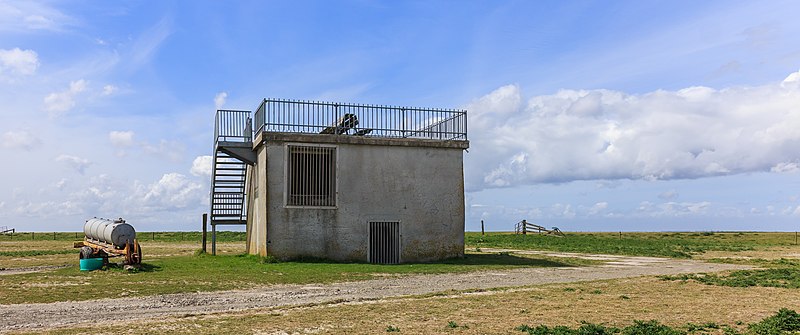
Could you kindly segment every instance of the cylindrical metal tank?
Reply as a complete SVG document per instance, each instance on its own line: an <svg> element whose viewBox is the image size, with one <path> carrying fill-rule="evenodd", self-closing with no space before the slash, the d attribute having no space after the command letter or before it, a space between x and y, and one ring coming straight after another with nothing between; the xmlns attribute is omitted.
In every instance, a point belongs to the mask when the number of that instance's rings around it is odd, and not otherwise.
<svg viewBox="0 0 800 335"><path fill-rule="evenodd" d="M123 248L127 242L133 243L136 236L135 230L131 225L126 223L121 218L117 220L111 220L100 218L93 218L85 221L84 232L88 238L102 242L111 244L118 248Z"/></svg>

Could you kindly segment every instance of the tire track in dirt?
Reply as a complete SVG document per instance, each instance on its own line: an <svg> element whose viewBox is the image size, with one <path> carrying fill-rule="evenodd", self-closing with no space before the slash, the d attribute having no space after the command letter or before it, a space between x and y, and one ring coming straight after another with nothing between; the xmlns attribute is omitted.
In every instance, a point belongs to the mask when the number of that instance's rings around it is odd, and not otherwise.
<svg viewBox="0 0 800 335"><path fill-rule="evenodd" d="M86 324L98 324L160 318L169 316L240 311L259 308L351 301L372 300L412 295L419 295L454 290L486 289L625 278L654 275L671 275L683 273L712 272L749 268L741 265L710 263L692 260L680 260L663 258L608 255L597 255L492 249L487 251L502 251L539 254L558 257L575 257L607 261L604 265L584 267L530 268L495 271L484 271L454 274L413 275L352 282L312 285L277 285L255 289L158 295L142 297L105 299L73 302L69 301L52 303L0 305L0 333L12 331L45 329Z"/></svg>

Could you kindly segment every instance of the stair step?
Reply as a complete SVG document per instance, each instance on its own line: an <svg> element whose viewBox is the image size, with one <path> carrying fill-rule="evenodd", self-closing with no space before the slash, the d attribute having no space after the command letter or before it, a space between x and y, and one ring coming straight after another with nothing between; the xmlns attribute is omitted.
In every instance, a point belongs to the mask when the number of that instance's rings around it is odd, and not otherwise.
<svg viewBox="0 0 800 335"><path fill-rule="evenodd" d="M219 147L215 147L214 160L214 173L212 181L212 189L210 215L211 224L244 224L246 216L245 209L246 209L245 202L246 176L247 166L244 162L220 150Z"/></svg>
<svg viewBox="0 0 800 335"><path fill-rule="evenodd" d="M244 220L216 220L212 221L212 224L229 225L231 225L242 224L242 225L246 224L246 221Z"/></svg>

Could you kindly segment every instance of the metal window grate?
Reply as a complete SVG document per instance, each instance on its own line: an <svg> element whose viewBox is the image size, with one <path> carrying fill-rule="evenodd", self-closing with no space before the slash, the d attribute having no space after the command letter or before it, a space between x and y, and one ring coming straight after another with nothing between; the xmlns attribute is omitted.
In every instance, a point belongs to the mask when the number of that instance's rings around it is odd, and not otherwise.
<svg viewBox="0 0 800 335"><path fill-rule="evenodd" d="M369 241L368 262L376 264L398 264L400 261L400 222L394 221L387 222L369 222Z"/></svg>
<svg viewBox="0 0 800 335"><path fill-rule="evenodd" d="M287 194L286 205L293 206L336 207L336 147L322 146L289 145L287 159Z"/></svg>

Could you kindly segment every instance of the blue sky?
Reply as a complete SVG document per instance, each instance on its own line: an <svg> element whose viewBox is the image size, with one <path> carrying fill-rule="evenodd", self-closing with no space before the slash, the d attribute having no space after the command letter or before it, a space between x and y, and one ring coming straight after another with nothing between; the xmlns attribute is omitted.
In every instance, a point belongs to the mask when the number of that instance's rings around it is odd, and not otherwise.
<svg viewBox="0 0 800 335"><path fill-rule="evenodd" d="M465 155L467 230L478 230L482 218L490 230L509 230L521 219L567 230L800 230L800 99L800 22L795 18L800 6L796 1L348 1L227 2L213 1L0 1L0 153L4 157L0 185L0 225L28 231L79 230L86 217L125 217L140 230L196 230L200 214L207 210L214 109L253 109L266 97L468 109L471 148Z"/></svg>

